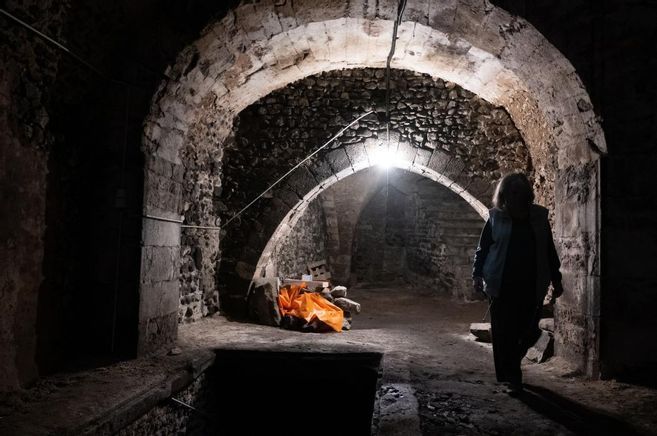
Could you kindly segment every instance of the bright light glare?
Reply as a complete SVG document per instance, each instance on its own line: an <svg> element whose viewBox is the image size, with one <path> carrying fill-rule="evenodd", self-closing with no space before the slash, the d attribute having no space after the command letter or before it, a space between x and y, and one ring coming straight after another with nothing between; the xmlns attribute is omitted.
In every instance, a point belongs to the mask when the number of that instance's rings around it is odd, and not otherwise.
<svg viewBox="0 0 657 436"><path fill-rule="evenodd" d="M385 146L380 146L376 154L375 160L377 165L384 169L388 169L394 166L395 161L397 158L395 151L389 149Z"/></svg>

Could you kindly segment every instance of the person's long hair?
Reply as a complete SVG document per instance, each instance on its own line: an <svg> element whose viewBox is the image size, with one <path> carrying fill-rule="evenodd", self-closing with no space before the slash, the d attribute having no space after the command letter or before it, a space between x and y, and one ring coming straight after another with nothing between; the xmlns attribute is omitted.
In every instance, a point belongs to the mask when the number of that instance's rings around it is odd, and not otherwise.
<svg viewBox="0 0 657 436"><path fill-rule="evenodd" d="M533 203L535 197L531 183L524 173L512 173L503 177L498 184L493 195L493 206L500 209L505 209L507 198L507 193L511 185L516 185L521 188L522 195L529 206Z"/></svg>

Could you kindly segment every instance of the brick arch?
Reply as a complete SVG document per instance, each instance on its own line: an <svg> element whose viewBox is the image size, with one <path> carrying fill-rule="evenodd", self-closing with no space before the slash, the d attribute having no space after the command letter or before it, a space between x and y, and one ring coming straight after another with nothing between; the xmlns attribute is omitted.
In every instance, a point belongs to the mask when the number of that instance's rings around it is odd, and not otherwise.
<svg viewBox="0 0 657 436"><path fill-rule="evenodd" d="M574 360L591 374L597 373L599 294L599 154L607 151L604 136L587 93L572 65L529 23L481 0L447 0L439 5L427 0L409 0L391 66L418 72L454 82L495 105L504 107L521 133L530 152L540 201L554 207L555 227L566 270L566 285L574 289L575 296L560 308L561 325L573 325L574 335L557 331L557 352ZM230 133L233 118L245 107L274 90L309 75L341 68L381 67L385 65L397 2L351 1L328 0L319 7L309 1L286 2L282 7L270 2L241 5L204 30L200 38L181 53L154 98L151 112L146 120L143 139L146 158L144 213L178 219L182 213L195 224L216 224L208 221L213 186L220 180L221 146ZM179 260L175 254L159 254L162 248L177 248L177 242L164 238L163 225L144 221L144 265L167 262L174 271ZM148 293L157 292L156 269L142 266L142 302L150 300ZM199 236L205 255L218 256L219 234ZM139 316L145 330L150 316L167 309L150 307ZM216 270L209 268L201 274L206 286L212 286ZM194 204L189 214L183 199L184 191Z"/></svg>

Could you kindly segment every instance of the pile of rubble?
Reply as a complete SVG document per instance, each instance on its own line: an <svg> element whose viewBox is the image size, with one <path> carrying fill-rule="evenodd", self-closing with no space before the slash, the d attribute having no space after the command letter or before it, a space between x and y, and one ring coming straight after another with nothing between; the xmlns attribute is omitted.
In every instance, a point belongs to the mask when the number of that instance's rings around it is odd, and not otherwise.
<svg viewBox="0 0 657 436"><path fill-rule="evenodd" d="M318 263L309 264L310 275L304 275L300 278L283 278L275 277L254 279L247 295L249 318L257 323L308 332L322 332L331 330L321 319L322 314L328 311L341 312L341 321L338 326L333 326L332 330L340 331L352 329L353 315L361 313L361 305L347 297L347 288L343 286L335 286L331 288L329 280L330 274L324 268L318 267ZM296 305L287 299L291 298L300 298L304 294L314 294L320 298L308 298ZM284 295L285 304L291 308L289 312L282 306L281 295ZM313 315L312 304L319 306L315 312L318 316ZM300 316L299 311L303 310L309 316ZM293 306L298 310L292 311Z"/></svg>
<svg viewBox="0 0 657 436"><path fill-rule="evenodd" d="M335 286L332 290L324 289L320 292L321 296L341 309L342 309L344 315L343 330L350 330L352 323L352 315L361 313L361 305L353 300L347 298L347 288L343 286Z"/></svg>
<svg viewBox="0 0 657 436"><path fill-rule="evenodd" d="M525 357L531 361L537 363L542 363L554 355L554 319L551 312L547 306L544 306L543 318L539 322L540 333L536 342L528 351ZM470 332L478 342L492 343L491 327L490 323L483 322L479 323L470 323Z"/></svg>

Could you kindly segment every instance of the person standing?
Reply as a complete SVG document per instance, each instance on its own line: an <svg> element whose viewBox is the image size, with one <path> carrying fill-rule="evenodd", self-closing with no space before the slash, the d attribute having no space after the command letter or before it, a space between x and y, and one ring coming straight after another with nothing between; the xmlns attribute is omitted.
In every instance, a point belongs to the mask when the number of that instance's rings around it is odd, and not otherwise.
<svg viewBox="0 0 657 436"><path fill-rule="evenodd" d="M563 294L561 280L560 263L556 250L546 208L534 204L534 192L528 179L523 173L512 173L502 178L498 184L493 199L493 207L489 212L489 217L482 231L474 257L473 274L473 284L475 291L485 293L490 300L491 326L494 362L497 381L508 384L511 393L517 393L522 390L521 360L540 335L538 325L541 310L549 285L554 285L550 303Z"/></svg>

